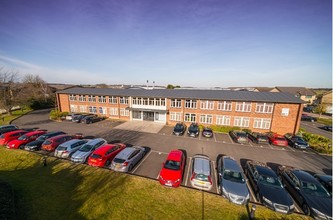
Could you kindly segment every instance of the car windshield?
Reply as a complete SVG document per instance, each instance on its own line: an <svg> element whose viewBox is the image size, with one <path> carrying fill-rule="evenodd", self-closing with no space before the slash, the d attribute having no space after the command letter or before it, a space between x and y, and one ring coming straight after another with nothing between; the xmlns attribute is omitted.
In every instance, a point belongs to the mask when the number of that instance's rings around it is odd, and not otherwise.
<svg viewBox="0 0 333 220"><path fill-rule="evenodd" d="M67 150L67 147L62 146L58 146L57 150L60 151Z"/></svg>
<svg viewBox="0 0 333 220"><path fill-rule="evenodd" d="M180 163L179 161L167 160L164 165L164 168L174 170L179 170L180 168Z"/></svg>
<svg viewBox="0 0 333 220"><path fill-rule="evenodd" d="M176 130L182 130L183 129L183 125L179 124L176 124L175 129Z"/></svg>
<svg viewBox="0 0 333 220"><path fill-rule="evenodd" d="M246 138L247 135L245 133L241 133L239 132L235 134L239 137Z"/></svg>
<svg viewBox="0 0 333 220"><path fill-rule="evenodd" d="M212 132L212 130L207 128L202 131L206 132Z"/></svg>
<svg viewBox="0 0 333 220"><path fill-rule="evenodd" d="M93 145L86 144L82 146L79 150L79 151L84 152L88 152L92 150L93 146Z"/></svg>
<svg viewBox="0 0 333 220"><path fill-rule="evenodd" d="M101 155L97 154L94 154L90 157L98 159L99 158L101 158Z"/></svg>
<svg viewBox="0 0 333 220"><path fill-rule="evenodd" d="M43 135L39 137L35 140L39 141L43 141L47 139L48 137Z"/></svg>
<svg viewBox="0 0 333 220"><path fill-rule="evenodd" d="M44 145L48 145L52 143L51 141L46 140L44 143Z"/></svg>
<svg viewBox="0 0 333 220"><path fill-rule="evenodd" d="M6 137L4 135L0 135L0 138L4 139L2 138Z"/></svg>
<svg viewBox="0 0 333 220"><path fill-rule="evenodd" d="M116 163L123 163L126 161L124 159L116 158L114 158L113 162Z"/></svg>
<svg viewBox="0 0 333 220"><path fill-rule="evenodd" d="M299 137L294 137L293 140L302 142L306 142L305 141L303 138Z"/></svg>
<svg viewBox="0 0 333 220"><path fill-rule="evenodd" d="M259 182L260 182L265 185L276 187L280 187L283 188L281 183L279 179L276 177L261 175L259 177Z"/></svg>
<svg viewBox="0 0 333 220"><path fill-rule="evenodd" d="M208 176L203 174L196 174L195 177L196 180L204 181L208 182L209 180Z"/></svg>
<svg viewBox="0 0 333 220"><path fill-rule="evenodd" d="M307 195L308 194L309 194L322 197L330 197L330 195L328 191L322 186L318 184L314 183L312 183L301 181L301 187Z"/></svg>
<svg viewBox="0 0 333 220"><path fill-rule="evenodd" d="M190 132L197 132L198 131L198 127L196 126L190 126L189 129Z"/></svg>
<svg viewBox="0 0 333 220"><path fill-rule="evenodd" d="M233 181L231 182L245 183L245 180L242 173L240 172L229 170L224 170L223 178L226 180Z"/></svg>
<svg viewBox="0 0 333 220"><path fill-rule="evenodd" d="M276 140L280 141L284 141L286 140L282 137L277 137Z"/></svg>
<svg viewBox="0 0 333 220"><path fill-rule="evenodd" d="M18 140L26 140L28 137L25 135L23 135L19 137Z"/></svg>

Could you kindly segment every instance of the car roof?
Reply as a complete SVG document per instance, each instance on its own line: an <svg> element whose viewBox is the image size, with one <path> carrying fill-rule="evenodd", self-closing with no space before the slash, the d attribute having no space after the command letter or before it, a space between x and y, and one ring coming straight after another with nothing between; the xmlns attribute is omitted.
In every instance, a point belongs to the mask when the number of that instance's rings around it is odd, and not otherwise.
<svg viewBox="0 0 333 220"><path fill-rule="evenodd" d="M11 127L16 128L18 127L14 125L9 124L11 125L4 125L0 126L0 129L7 128L13 128Z"/></svg>
<svg viewBox="0 0 333 220"><path fill-rule="evenodd" d="M91 140L90 140L86 143L90 145L92 144L93 145L101 141L107 141L101 138L96 138Z"/></svg>
<svg viewBox="0 0 333 220"><path fill-rule="evenodd" d="M240 167L237 163L236 160L229 156L225 156L222 158L224 161L224 168L230 170L236 171L238 172L242 172L241 168Z"/></svg>
<svg viewBox="0 0 333 220"><path fill-rule="evenodd" d="M94 153L97 154L101 154L103 155L109 150L118 145L112 144L108 144L106 145L105 145L97 149L96 149Z"/></svg>
<svg viewBox="0 0 333 220"><path fill-rule="evenodd" d="M23 130L13 130L15 131L11 131L4 134L5 135L7 136L8 135L19 133L24 132L29 133L27 131Z"/></svg>
<svg viewBox="0 0 333 220"><path fill-rule="evenodd" d="M194 156L193 157L194 162L193 165L194 166L193 168L195 173L200 174L209 175L210 173L210 161L208 156L202 155L196 155Z"/></svg>
<svg viewBox="0 0 333 220"><path fill-rule="evenodd" d="M260 162L253 162L252 160L252 163L258 172L258 174L268 176L277 176L273 170L265 164Z"/></svg>
<svg viewBox="0 0 333 220"><path fill-rule="evenodd" d="M317 180L310 174L309 173L302 170L296 169L291 169L291 171L299 180L307 182L317 183Z"/></svg>
<svg viewBox="0 0 333 220"><path fill-rule="evenodd" d="M116 158L123 159L128 159L128 158L132 152L133 152L138 149L134 147L128 147L124 149L121 151L121 152L117 154Z"/></svg>
<svg viewBox="0 0 333 220"><path fill-rule="evenodd" d="M181 160L181 159L183 152L179 150L172 150L168 155L167 160L173 160L177 161Z"/></svg>
<svg viewBox="0 0 333 220"><path fill-rule="evenodd" d="M29 132L25 135L30 136L37 134L45 133L45 131L44 131L38 130L40 131L35 131Z"/></svg>
<svg viewBox="0 0 333 220"><path fill-rule="evenodd" d="M75 143L82 141L85 141L81 139L73 139L71 140L70 140L61 144L61 146L67 147Z"/></svg>
<svg viewBox="0 0 333 220"><path fill-rule="evenodd" d="M71 136L66 134L62 134L60 135L59 135L52 137L46 140L53 140L51 141L56 140L62 138L66 136Z"/></svg>
<svg viewBox="0 0 333 220"><path fill-rule="evenodd" d="M320 179L326 182L332 182L332 176L331 175L317 174L315 176Z"/></svg>

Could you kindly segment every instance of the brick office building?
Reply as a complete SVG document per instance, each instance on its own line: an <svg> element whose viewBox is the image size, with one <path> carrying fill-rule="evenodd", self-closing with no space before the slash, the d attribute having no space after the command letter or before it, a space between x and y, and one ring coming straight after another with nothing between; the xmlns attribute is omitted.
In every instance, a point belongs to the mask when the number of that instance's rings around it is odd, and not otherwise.
<svg viewBox="0 0 333 220"><path fill-rule="evenodd" d="M254 92L244 91L218 90L189 90L177 89L173 90L161 89L154 89L150 90L140 89L118 89L96 88L87 88L75 87L57 92L58 109L63 112L82 112L93 113L111 118L130 120L147 120L172 125L179 121L183 121L187 124L194 122L208 126L211 125L234 126L250 129L253 131L266 132L270 131L282 134L287 133L296 133L299 128L303 101L289 93Z"/></svg>

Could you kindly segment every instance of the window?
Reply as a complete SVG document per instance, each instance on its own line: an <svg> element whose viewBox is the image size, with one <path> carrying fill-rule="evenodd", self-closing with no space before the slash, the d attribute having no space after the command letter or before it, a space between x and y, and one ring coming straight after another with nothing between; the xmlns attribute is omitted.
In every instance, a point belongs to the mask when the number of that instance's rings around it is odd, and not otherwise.
<svg viewBox="0 0 333 220"><path fill-rule="evenodd" d="M271 119L257 118L255 118L254 121L253 128L266 129L270 129Z"/></svg>
<svg viewBox="0 0 333 220"><path fill-rule="evenodd" d="M142 101L142 99L140 98L135 97L137 98L133 98L132 103L134 105L141 105Z"/></svg>
<svg viewBox="0 0 333 220"><path fill-rule="evenodd" d="M104 114L105 116L106 112L106 108L104 107L99 107L99 112L100 114Z"/></svg>
<svg viewBox="0 0 333 220"><path fill-rule="evenodd" d="M80 106L80 112L87 112L87 107L85 106Z"/></svg>
<svg viewBox="0 0 333 220"><path fill-rule="evenodd" d="M98 102L101 103L106 103L106 97L104 96L98 96Z"/></svg>
<svg viewBox="0 0 333 220"><path fill-rule="evenodd" d="M197 107L197 101L195 100L185 100L185 108L187 108L196 109Z"/></svg>
<svg viewBox="0 0 333 220"><path fill-rule="evenodd" d="M133 111L132 113L133 119L141 119L142 118L141 115L141 111Z"/></svg>
<svg viewBox="0 0 333 220"><path fill-rule="evenodd" d="M142 105L148 105L148 99L146 98L142 98Z"/></svg>
<svg viewBox="0 0 333 220"><path fill-rule="evenodd" d="M182 113L178 112L170 112L170 120L173 121L181 121L181 117Z"/></svg>
<svg viewBox="0 0 333 220"><path fill-rule="evenodd" d="M256 103L256 112L259 113L272 113L273 111L273 103Z"/></svg>
<svg viewBox="0 0 333 220"><path fill-rule="evenodd" d="M109 115L112 116L118 116L118 108L109 108Z"/></svg>
<svg viewBox="0 0 333 220"><path fill-rule="evenodd" d="M196 114L194 114L186 113L184 117L184 121L187 122L196 122Z"/></svg>
<svg viewBox="0 0 333 220"><path fill-rule="evenodd" d="M94 106L89 106L89 113L95 113L93 114L97 113L97 108Z"/></svg>
<svg viewBox="0 0 333 220"><path fill-rule="evenodd" d="M120 102L119 100L120 104L128 104L128 97L120 97Z"/></svg>
<svg viewBox="0 0 333 220"><path fill-rule="evenodd" d="M200 123L208 124L212 124L212 117L213 119L212 115L200 115Z"/></svg>
<svg viewBox="0 0 333 220"><path fill-rule="evenodd" d="M150 97L148 102L150 106L154 106L155 104L155 99L151 98Z"/></svg>
<svg viewBox="0 0 333 220"><path fill-rule="evenodd" d="M71 112L79 112L76 110L78 110L76 105L70 105L70 108Z"/></svg>
<svg viewBox="0 0 333 220"><path fill-rule="evenodd" d="M72 101L76 101L76 95L71 94L70 96L69 94L69 100Z"/></svg>
<svg viewBox="0 0 333 220"><path fill-rule="evenodd" d="M86 96L84 95L80 95L79 98L80 103L81 102L85 102L86 100Z"/></svg>
<svg viewBox="0 0 333 220"><path fill-rule="evenodd" d="M129 110L127 110L124 108L120 108L120 116L129 116Z"/></svg>
<svg viewBox="0 0 333 220"><path fill-rule="evenodd" d="M88 97L88 101L91 102L96 102L96 97L95 96L89 95Z"/></svg>
<svg viewBox="0 0 333 220"><path fill-rule="evenodd" d="M230 123L231 117L229 116L218 115L217 117L216 115L216 124L219 125L230 125Z"/></svg>
<svg viewBox="0 0 333 220"><path fill-rule="evenodd" d="M161 106L165 106L166 105L165 100L166 99L160 99L161 103Z"/></svg>
<svg viewBox="0 0 333 220"><path fill-rule="evenodd" d="M109 100L108 98L109 103L113 104L117 104L117 97L109 96Z"/></svg>
<svg viewBox="0 0 333 220"><path fill-rule="evenodd" d="M249 127L249 124L250 118L246 117L235 117L234 120L234 126L241 127Z"/></svg>
<svg viewBox="0 0 333 220"><path fill-rule="evenodd" d="M289 114L289 108L282 108L281 115L284 116L288 116Z"/></svg>
<svg viewBox="0 0 333 220"><path fill-rule="evenodd" d="M200 103L200 108L203 109L213 110L214 108L214 102L212 101L205 100L201 100Z"/></svg>
<svg viewBox="0 0 333 220"><path fill-rule="evenodd" d="M231 111L232 109L232 102L228 101L219 101L218 104L217 110L218 108L218 110L227 111Z"/></svg>
<svg viewBox="0 0 333 220"><path fill-rule="evenodd" d="M236 102L236 111L243 112L251 112L251 103L249 102Z"/></svg>
<svg viewBox="0 0 333 220"><path fill-rule="evenodd" d="M171 107L174 108L181 108L181 100L177 99L171 99Z"/></svg>

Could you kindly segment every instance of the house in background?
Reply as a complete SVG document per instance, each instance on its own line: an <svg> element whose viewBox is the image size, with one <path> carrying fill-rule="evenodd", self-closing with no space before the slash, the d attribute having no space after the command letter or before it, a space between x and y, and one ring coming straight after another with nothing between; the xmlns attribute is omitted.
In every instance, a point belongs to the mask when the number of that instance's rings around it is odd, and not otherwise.
<svg viewBox="0 0 333 220"><path fill-rule="evenodd" d="M310 89L303 87L276 87L272 89L271 92L283 92L290 93L294 95L304 101L309 105L313 104L313 102L316 98L316 93Z"/></svg>
<svg viewBox="0 0 333 220"><path fill-rule="evenodd" d="M318 104L323 104L326 108L326 113L331 114L332 114L332 90L327 92L326 92L318 96L316 102Z"/></svg>
<svg viewBox="0 0 333 220"><path fill-rule="evenodd" d="M253 91L258 92L270 92L275 88L271 87L255 87Z"/></svg>

